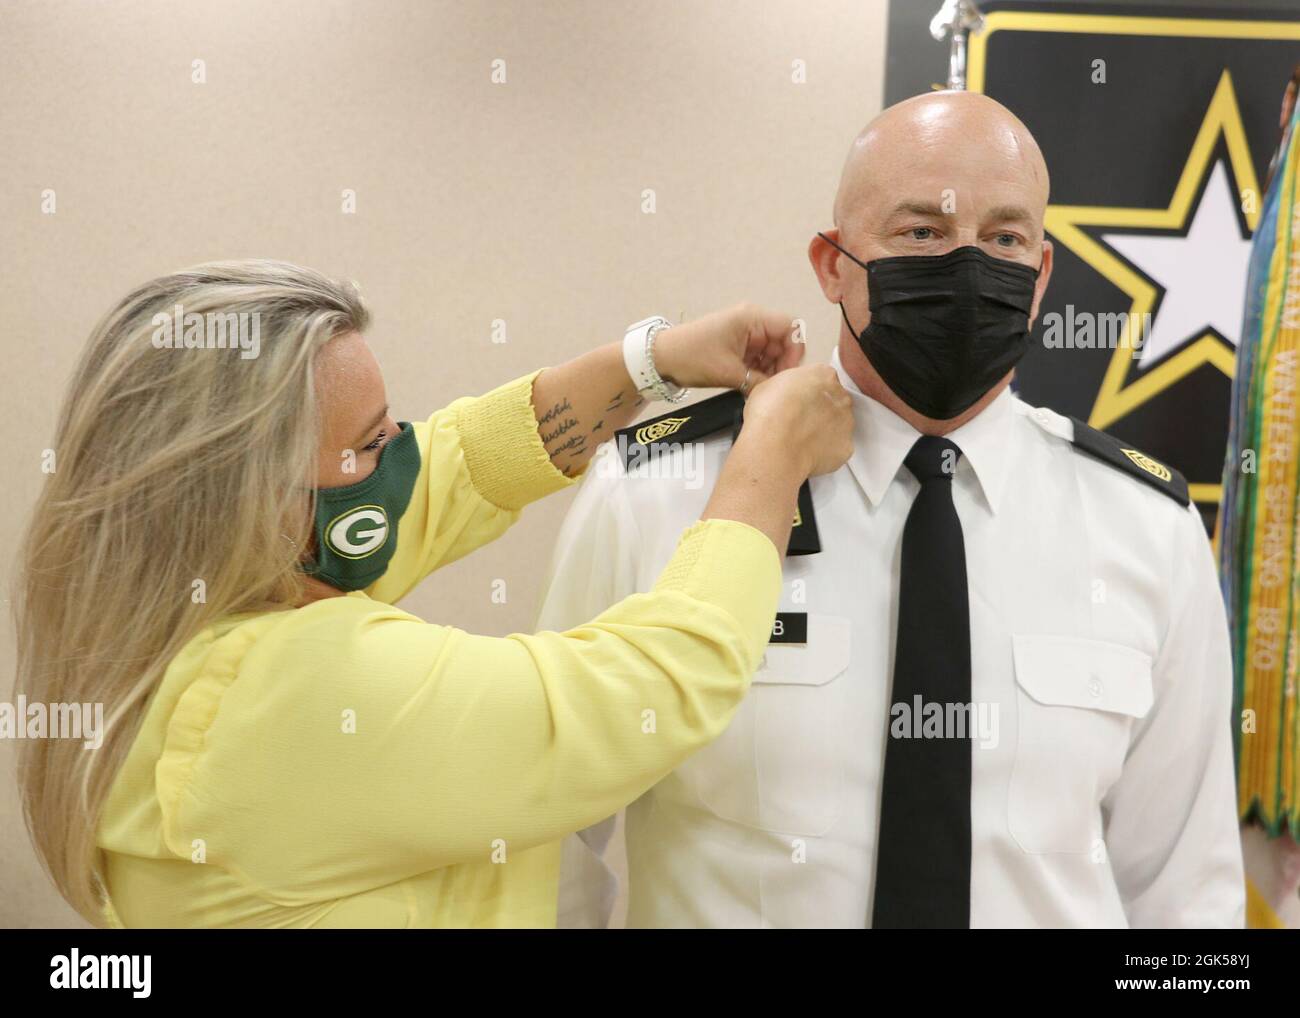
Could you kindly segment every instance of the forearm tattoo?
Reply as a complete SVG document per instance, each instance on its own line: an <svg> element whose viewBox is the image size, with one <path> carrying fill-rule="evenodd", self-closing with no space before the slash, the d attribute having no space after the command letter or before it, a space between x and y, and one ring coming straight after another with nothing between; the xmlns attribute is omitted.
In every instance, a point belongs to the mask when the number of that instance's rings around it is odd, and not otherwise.
<svg viewBox="0 0 1300 1018"><path fill-rule="evenodd" d="M579 472L601 437L596 434L603 430L606 415L625 408L635 409L643 405L644 399L638 396L634 402L628 402L633 394L623 388L608 399L602 416L587 428L574 413L570 398L563 397L538 418L541 440L556 467L567 476L574 476Z"/></svg>

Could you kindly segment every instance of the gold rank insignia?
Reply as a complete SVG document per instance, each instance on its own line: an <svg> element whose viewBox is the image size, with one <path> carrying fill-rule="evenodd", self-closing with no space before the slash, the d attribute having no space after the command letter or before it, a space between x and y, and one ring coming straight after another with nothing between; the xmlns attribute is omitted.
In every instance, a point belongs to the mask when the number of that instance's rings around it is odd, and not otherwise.
<svg viewBox="0 0 1300 1018"><path fill-rule="evenodd" d="M1127 445L1109 434L1096 429L1077 418L1071 418L1074 430L1072 445L1075 449L1124 472L1161 492L1185 507L1191 503L1188 484L1183 475L1162 463Z"/></svg>
<svg viewBox="0 0 1300 1018"><path fill-rule="evenodd" d="M669 456L686 445L719 434L729 434L734 441L743 423L744 398L737 390L728 391L690 405L686 414L679 410L616 431L614 436L620 457L629 475L641 471L646 465L662 456ZM785 554L794 556L819 553L821 548L809 481L805 480L799 490L791 535Z"/></svg>
<svg viewBox="0 0 1300 1018"><path fill-rule="evenodd" d="M648 445L654 442L660 441L674 434L691 419L689 415L680 417L670 417L658 419L638 428L635 433L635 441L642 445Z"/></svg>
<svg viewBox="0 0 1300 1018"><path fill-rule="evenodd" d="M1170 469L1135 449L1124 448L1120 451L1141 468L1162 481L1170 481L1172 477Z"/></svg>

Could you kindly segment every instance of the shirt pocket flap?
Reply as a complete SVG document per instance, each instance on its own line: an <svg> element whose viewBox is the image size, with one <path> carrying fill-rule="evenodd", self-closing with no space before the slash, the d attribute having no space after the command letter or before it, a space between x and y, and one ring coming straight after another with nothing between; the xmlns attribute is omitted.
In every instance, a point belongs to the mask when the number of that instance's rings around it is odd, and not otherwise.
<svg viewBox="0 0 1300 1018"><path fill-rule="evenodd" d="M848 619L840 616L810 613L808 617L807 643L803 644L769 644L752 682L760 684L824 685L847 669L850 657L850 628Z"/></svg>
<svg viewBox="0 0 1300 1018"><path fill-rule="evenodd" d="M1139 718L1145 717L1153 704L1152 659L1144 653L1123 645L1075 637L1024 635L1013 635L1014 660L1017 684L1034 700L1043 704L1107 711Z"/></svg>

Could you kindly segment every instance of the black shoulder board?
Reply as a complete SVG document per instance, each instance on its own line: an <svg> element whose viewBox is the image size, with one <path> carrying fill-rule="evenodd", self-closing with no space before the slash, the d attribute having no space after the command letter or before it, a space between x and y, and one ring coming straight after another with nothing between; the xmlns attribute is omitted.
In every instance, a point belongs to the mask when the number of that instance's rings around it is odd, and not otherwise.
<svg viewBox="0 0 1300 1018"><path fill-rule="evenodd" d="M1081 451L1127 473L1148 484L1185 507L1191 503L1186 479L1176 470L1127 445L1119 439L1098 430L1075 418L1071 418L1074 426L1074 446Z"/></svg>
<svg viewBox="0 0 1300 1018"><path fill-rule="evenodd" d="M731 390L680 409L675 409L644 422L614 432L626 469L648 462L678 443L698 440L729 428L733 442L740 430L743 420L744 397L737 391ZM795 517L786 555L816 554L821 550L809 483L806 479L799 490Z"/></svg>
<svg viewBox="0 0 1300 1018"><path fill-rule="evenodd" d="M809 482L806 478L798 491L796 513L787 549L787 556L814 554L821 552L820 543Z"/></svg>
<svg viewBox="0 0 1300 1018"><path fill-rule="evenodd" d="M738 431L743 418L744 397L737 391L732 390L680 409L674 409L653 419L618 430L615 435L626 468L648 462L663 452L672 449L675 444L698 440L726 428Z"/></svg>

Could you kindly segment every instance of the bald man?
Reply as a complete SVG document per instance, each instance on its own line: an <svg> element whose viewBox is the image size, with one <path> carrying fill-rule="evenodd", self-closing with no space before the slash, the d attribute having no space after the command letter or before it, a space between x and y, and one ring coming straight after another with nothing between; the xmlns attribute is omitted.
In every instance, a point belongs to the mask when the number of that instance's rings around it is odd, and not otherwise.
<svg viewBox="0 0 1300 1018"><path fill-rule="evenodd" d="M1052 270L1052 245L1043 238L1049 174L1033 137L1011 112L980 94L939 91L888 108L856 138L845 164L830 227L812 239L808 254L824 294L844 318L832 363L855 405L855 454L837 473L815 478L802 496L772 640L748 696L723 734L626 810L630 927L1229 927L1243 924L1244 892L1229 726L1232 687L1226 623L1208 543L1182 477L1161 463L1073 419L1023 404L1009 387ZM601 450L560 533L539 627L564 629L654 582L682 528L699 513L740 422L741 394L727 393L628 429ZM611 899L608 872L594 857L609 835L609 823L568 845L560 925L602 925ZM649 702L636 723L653 739L655 704Z"/></svg>

